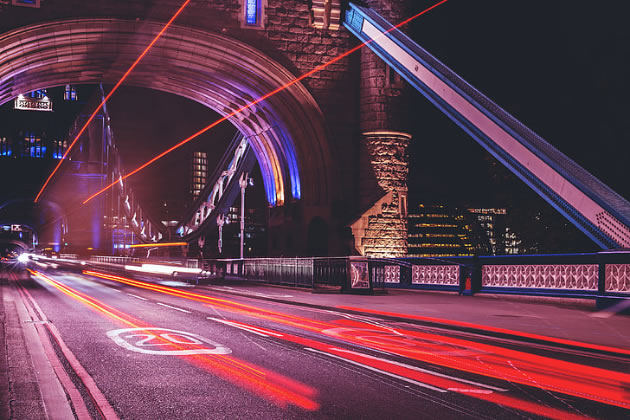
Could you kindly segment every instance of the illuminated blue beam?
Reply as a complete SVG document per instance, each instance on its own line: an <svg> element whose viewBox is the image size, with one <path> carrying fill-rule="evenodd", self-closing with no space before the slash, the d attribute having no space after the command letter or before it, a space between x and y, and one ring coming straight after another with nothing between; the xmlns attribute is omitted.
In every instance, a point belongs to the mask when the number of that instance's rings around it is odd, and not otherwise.
<svg viewBox="0 0 630 420"><path fill-rule="evenodd" d="M345 16L344 26L348 29L438 108L456 123L490 153L528 185L603 249L630 247L630 203L494 103L421 47L371 9L351 4Z"/></svg>

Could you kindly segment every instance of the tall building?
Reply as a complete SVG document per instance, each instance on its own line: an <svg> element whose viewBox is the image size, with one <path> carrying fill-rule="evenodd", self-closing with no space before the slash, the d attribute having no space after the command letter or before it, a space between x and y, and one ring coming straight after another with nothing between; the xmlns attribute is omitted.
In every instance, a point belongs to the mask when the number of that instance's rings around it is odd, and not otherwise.
<svg viewBox="0 0 630 420"><path fill-rule="evenodd" d="M475 217L477 221L484 231L489 242L491 249L492 255L512 255L517 254L523 250L519 248L521 242L518 238L516 233L507 225L507 210L504 208L469 208L468 212Z"/></svg>
<svg viewBox="0 0 630 420"><path fill-rule="evenodd" d="M190 190L193 201L197 199L206 185L208 176L208 160L206 152L197 151L193 152L191 170L191 184Z"/></svg>
<svg viewBox="0 0 630 420"><path fill-rule="evenodd" d="M489 249L487 238L474 218L469 214L441 205L431 205L421 204L408 213L409 226L408 243L408 257L438 257L482 255L488 253Z"/></svg>

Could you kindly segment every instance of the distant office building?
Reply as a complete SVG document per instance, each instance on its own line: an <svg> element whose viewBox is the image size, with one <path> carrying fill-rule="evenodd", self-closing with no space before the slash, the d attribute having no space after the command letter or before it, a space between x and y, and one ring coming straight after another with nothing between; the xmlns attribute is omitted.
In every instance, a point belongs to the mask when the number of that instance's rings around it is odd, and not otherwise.
<svg viewBox="0 0 630 420"><path fill-rule="evenodd" d="M474 216L484 231L490 245L492 255L512 255L517 254L522 251L519 247L521 242L514 231L507 225L507 210L503 208L469 208L468 212Z"/></svg>
<svg viewBox="0 0 630 420"><path fill-rule="evenodd" d="M197 199L206 185L208 176L208 160L206 152L195 151L193 153L191 169L191 186L190 190L193 201Z"/></svg>
<svg viewBox="0 0 630 420"><path fill-rule="evenodd" d="M430 205L420 204L409 212L408 217L409 224L408 245L408 257L439 257L480 255L487 254L489 250L488 243L484 233L476 222L475 218L468 214L442 205Z"/></svg>
<svg viewBox="0 0 630 420"><path fill-rule="evenodd" d="M161 206L159 215L159 219L164 226L171 228L177 226L185 213L187 208L187 203L185 203L180 200L164 200Z"/></svg>
<svg viewBox="0 0 630 420"><path fill-rule="evenodd" d="M244 249L244 257L267 256L267 244L268 240L266 214L263 210L255 208L250 208L245 210ZM226 217L229 223L224 226L223 233L224 255L228 257L238 256L240 252L240 207L230 207L229 211Z"/></svg>

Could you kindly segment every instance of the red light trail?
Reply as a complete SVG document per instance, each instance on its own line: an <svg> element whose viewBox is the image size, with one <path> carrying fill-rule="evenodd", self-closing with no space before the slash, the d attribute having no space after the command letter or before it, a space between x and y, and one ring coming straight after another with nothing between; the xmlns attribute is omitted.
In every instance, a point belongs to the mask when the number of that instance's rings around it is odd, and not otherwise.
<svg viewBox="0 0 630 420"><path fill-rule="evenodd" d="M160 31L151 42L138 57L99 105L93 112L71 143L66 151L41 188L33 203L37 203L43 192L70 152L75 144L104 105L123 82L168 28L172 23L180 14L185 8L189 4L190 0L186 0Z"/></svg>
<svg viewBox="0 0 630 420"><path fill-rule="evenodd" d="M284 408L291 404L309 411L317 410L320 406L316 401L317 391L309 386L254 364L243 361L231 355L216 354L208 355L193 354L178 357L208 372L219 376L273 402L277 405ZM73 299L88 306L100 314L134 329L142 329L149 335L169 346L176 349L182 349L182 347L172 341L168 341L150 333L156 328L101 302L94 298L76 290L42 273L28 269L33 276L43 281Z"/></svg>
<svg viewBox="0 0 630 420"><path fill-rule="evenodd" d="M351 343L420 361L461 371L521 384L625 408L630 408L630 396L624 390L630 386L630 375L557 359L451 337L397 328L395 330L364 322L345 320L325 322L263 309L198 293L184 291L169 287L92 271L84 271L85 274L187 299L205 303L219 308L321 334ZM246 328L321 350L322 343L308 339L268 330L263 328L230 321ZM498 395L479 397L496 403L519 407L515 398ZM525 403L521 408L526 411L532 411L528 407L538 406ZM545 413L550 417L563 418L557 414Z"/></svg>
<svg viewBox="0 0 630 420"><path fill-rule="evenodd" d="M160 247L181 246L185 246L189 244L186 242L172 242L170 243L162 243L142 244L136 244L130 245L130 248L155 247Z"/></svg>
<svg viewBox="0 0 630 420"><path fill-rule="evenodd" d="M236 110L219 119L157 155L148 161L114 182L95 193L86 199L82 204L85 204L97 196L108 190L122 179L123 180L135 174L171 152L189 142L223 122L249 108L273 96L289 87L339 61L359 50L375 40L369 40L345 52L325 63L318 66L306 73L298 77ZM405 25L449 0L443 0L418 13L401 22L384 32L384 34L388 33Z"/></svg>
<svg viewBox="0 0 630 420"><path fill-rule="evenodd" d="M377 315L388 316L402 318L412 319L446 325L450 325L490 332L494 332L538 340L556 343L580 348L621 354L630 355L630 350L614 347L593 344L535 334L495 327L481 325L465 322L436 318L412 315L396 313L346 306L338 306L339 309L349 310L359 312L369 313Z"/></svg>

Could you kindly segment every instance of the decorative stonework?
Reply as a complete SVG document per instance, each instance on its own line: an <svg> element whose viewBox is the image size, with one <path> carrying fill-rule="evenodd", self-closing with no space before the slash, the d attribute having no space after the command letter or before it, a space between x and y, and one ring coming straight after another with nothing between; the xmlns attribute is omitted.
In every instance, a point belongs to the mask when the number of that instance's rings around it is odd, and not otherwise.
<svg viewBox="0 0 630 420"><path fill-rule="evenodd" d="M606 264L605 269L605 291L608 292L630 293L630 264Z"/></svg>
<svg viewBox="0 0 630 420"><path fill-rule="evenodd" d="M362 255L376 257L401 257L407 255L407 187L408 165L406 152L411 136L406 133L383 130L363 132L363 140L369 161L362 164L362 170L369 171L374 182L369 186L369 179L361 179L365 201L370 195L370 189L386 193L353 224L352 228L355 239L355 246Z"/></svg>
<svg viewBox="0 0 630 420"><path fill-rule="evenodd" d="M413 265L412 270L412 284L450 285L453 286L458 286L459 284L460 267L457 265L429 265L425 266L421 265Z"/></svg>
<svg viewBox="0 0 630 420"><path fill-rule="evenodd" d="M545 288L554 289L585 290L598 290L599 267L595 264L586 264L584 265L485 265L482 269L482 287L489 287Z"/></svg>
<svg viewBox="0 0 630 420"><path fill-rule="evenodd" d="M385 277L384 282L387 283L392 283L399 284L400 282L400 266L398 265L389 265L385 266Z"/></svg>
<svg viewBox="0 0 630 420"><path fill-rule="evenodd" d="M310 8L311 16L311 25L315 28L320 29L339 30L341 18L341 7L340 0L312 0Z"/></svg>

